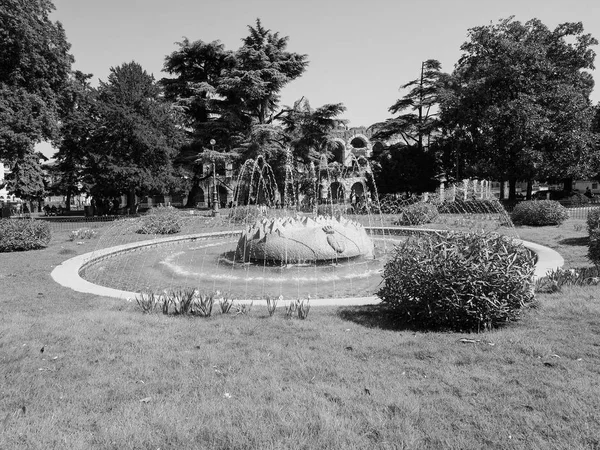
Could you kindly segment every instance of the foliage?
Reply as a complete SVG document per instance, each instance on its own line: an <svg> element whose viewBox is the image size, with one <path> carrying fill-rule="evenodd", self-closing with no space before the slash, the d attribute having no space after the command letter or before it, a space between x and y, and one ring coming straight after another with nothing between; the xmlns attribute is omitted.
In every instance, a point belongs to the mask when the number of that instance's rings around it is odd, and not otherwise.
<svg viewBox="0 0 600 450"><path fill-rule="evenodd" d="M513 223L520 225L540 226L555 225L559 225L569 218L569 214L566 208L556 201L550 200L537 200L535 201L526 201L518 203L512 211L511 216Z"/></svg>
<svg viewBox="0 0 600 450"><path fill-rule="evenodd" d="M23 158L18 158L11 171L7 176L7 188L10 193L14 194L20 198L29 201L41 199L46 191L40 160L45 157L37 152L27 152Z"/></svg>
<svg viewBox="0 0 600 450"><path fill-rule="evenodd" d="M334 204L330 203L328 204L321 204L317 206L317 213L318 215L338 217L338 216L343 215L352 214L353 210L352 206L347 204Z"/></svg>
<svg viewBox="0 0 600 450"><path fill-rule="evenodd" d="M560 268L550 271L542 278L536 280L535 289L536 293L552 293L561 292L563 286L583 286L596 285L600 284L600 270L597 265L596 267L585 267L574 269L566 269Z"/></svg>
<svg viewBox="0 0 600 450"><path fill-rule="evenodd" d="M439 214L437 208L434 204L422 202L418 202L407 206L401 209L398 219L394 223L394 225L420 225L432 222L437 218Z"/></svg>
<svg viewBox="0 0 600 450"><path fill-rule="evenodd" d="M453 201L446 201L438 206L438 212L445 214L492 214L505 213L505 209L499 201L482 199L478 200L468 200L456 199Z"/></svg>
<svg viewBox="0 0 600 450"><path fill-rule="evenodd" d="M600 267L600 229L597 228L590 231L589 235L588 254L588 258L597 266L595 267Z"/></svg>
<svg viewBox="0 0 600 450"><path fill-rule="evenodd" d="M598 229L600 229L600 207L599 207L591 209L588 213L586 221L587 225L588 232L591 236L592 231Z"/></svg>
<svg viewBox="0 0 600 450"><path fill-rule="evenodd" d="M0 219L0 252L24 251L45 248L49 243L51 236L50 225L45 221L37 220L15 219Z"/></svg>
<svg viewBox="0 0 600 450"><path fill-rule="evenodd" d="M384 304L388 305L395 314L414 326L429 328L446 328L457 330L479 331L494 328L518 318L521 309L533 300L533 275L535 267L535 258L525 248L506 237L490 234L447 232L408 239L404 245L398 246L390 260L386 263L383 274L384 284L378 293Z"/></svg>
<svg viewBox="0 0 600 450"><path fill-rule="evenodd" d="M196 289L190 288L174 289L162 293L148 292L143 292L135 298L137 303L143 313L151 313L161 311L166 315L188 315L202 317L211 317L215 299L219 294L219 292L202 292ZM225 301L229 302L229 298Z"/></svg>
<svg viewBox="0 0 600 450"><path fill-rule="evenodd" d="M69 236L69 240L72 241L84 239L90 239L94 238L97 234L98 233L94 230L89 228L79 228L81 229L74 230L70 232Z"/></svg>
<svg viewBox="0 0 600 450"><path fill-rule="evenodd" d="M300 320L305 320L307 317L309 313L310 309L310 295L306 300L302 299L297 299L296 302L296 307L297 315Z"/></svg>
<svg viewBox="0 0 600 450"><path fill-rule="evenodd" d="M270 317L272 317L274 314L276 310L278 301L282 299L282 296L276 297L267 295L265 298L267 306L267 310Z"/></svg>
<svg viewBox="0 0 600 450"><path fill-rule="evenodd" d="M264 214L264 209L256 205L246 205L242 206L237 206L229 211L228 217L232 223L251 223L255 221Z"/></svg>
<svg viewBox="0 0 600 450"><path fill-rule="evenodd" d="M440 95L441 118L444 124L444 131L440 143L448 173L456 173L457 178L474 174L482 177L493 176L497 179L509 181L511 200L515 198L515 184L517 179L524 180L589 176L598 172L598 156L593 152L596 138L590 129L593 111L589 97L594 82L588 70L593 69L594 53L591 48L598 43L592 36L584 33L582 23L563 23L552 31L535 18L523 24L510 18L497 23L469 29L469 40L460 47L463 53L451 77L445 79Z"/></svg>
<svg viewBox="0 0 600 450"><path fill-rule="evenodd" d="M227 314L230 312L233 305L233 299L229 298L226 296L219 298L219 303L220 309L222 314Z"/></svg>
<svg viewBox="0 0 600 450"><path fill-rule="evenodd" d="M96 118L87 149L88 163L86 169L86 178L93 194L101 197L127 195L130 212L135 213L135 196L154 192L165 193L180 187L181 178L173 168L172 160L181 141L181 130L177 125L176 114L162 98L161 90L152 77L138 63L132 62L112 69L106 82L101 82L94 108Z"/></svg>
<svg viewBox="0 0 600 450"><path fill-rule="evenodd" d="M146 214L139 218L136 227L136 232L142 234L173 234L178 233L181 229L183 218L181 213L175 208L168 206L164 207L160 206L149 210Z"/></svg>
<svg viewBox="0 0 600 450"><path fill-rule="evenodd" d="M93 110L95 98L95 91L89 83L92 74L85 74L79 71L74 71L71 75L65 88L62 92L60 98L60 116L61 120L60 135L58 146L58 151L55 155L56 163L48 168L55 182L48 188L53 195L62 195L66 196L65 204L68 211L70 208L71 196L76 195L89 190L89 186L84 184L84 169L87 164L87 154L86 149L95 125Z"/></svg>
<svg viewBox="0 0 600 450"><path fill-rule="evenodd" d="M64 87L74 58L68 53L70 47L61 24L50 20L50 15L55 8L50 0L11 1L2 1L0 8L0 159L12 161L25 158L33 152L34 144L43 140L53 140L57 138L58 124L57 118L59 94Z"/></svg>
<svg viewBox="0 0 600 450"><path fill-rule="evenodd" d="M395 144L385 148L374 156L372 164L378 191L383 194L396 193L421 193L434 191L438 184L435 178L437 171L437 164L433 152L424 151L417 146L408 146L401 144Z"/></svg>
<svg viewBox="0 0 600 450"><path fill-rule="evenodd" d="M393 114L402 113L398 117L389 119L383 122L372 125L374 131L373 139L388 140L392 138L400 137L403 141L405 146L415 147L420 154L429 147L431 135L439 128L439 123L436 105L438 101L439 81L442 76L440 62L432 59L422 62L420 77L403 85L400 89L411 89L408 93L388 109ZM412 111L407 113L403 113L406 110Z"/></svg>
<svg viewBox="0 0 600 450"><path fill-rule="evenodd" d="M236 315L247 315L249 314L251 310L253 305L253 301L249 302L251 303L240 303L235 305L236 309Z"/></svg>
<svg viewBox="0 0 600 450"><path fill-rule="evenodd" d="M381 213L386 214L399 214L405 207L424 200L422 196L414 195L388 194L384 194L381 198L379 202L379 206Z"/></svg>
<svg viewBox="0 0 600 450"><path fill-rule="evenodd" d="M249 35L242 40L242 46L235 51L228 50L218 41L207 43L200 40L192 42L187 39L178 44L180 48L165 58L164 71L175 77L161 80L165 88L165 94L183 114L190 143L182 149L178 163L192 175L192 191L202 176L199 165L191 165L199 152L204 152L213 138L222 152L237 151L247 159L255 159L260 155L267 157L279 185L283 186L285 179L286 149L291 148L296 158L305 163L319 158L319 152L327 152L330 131L344 122L336 117L345 110L342 104L329 104L313 110L303 97L291 107L279 108L279 94L286 85L303 74L308 64L306 55L287 51L288 38L266 29L258 18L254 26L248 26Z"/></svg>

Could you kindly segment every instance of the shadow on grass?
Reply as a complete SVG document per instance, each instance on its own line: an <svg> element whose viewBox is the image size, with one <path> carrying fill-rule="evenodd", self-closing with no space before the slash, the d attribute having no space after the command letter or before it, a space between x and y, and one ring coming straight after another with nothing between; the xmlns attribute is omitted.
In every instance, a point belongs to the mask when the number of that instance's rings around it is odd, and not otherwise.
<svg viewBox="0 0 600 450"><path fill-rule="evenodd" d="M337 314L343 320L350 321L362 326L370 328L377 328L385 330L402 331L423 331L423 329L398 318L397 314L387 307L382 305L366 305L364 306L358 306L344 307L339 309Z"/></svg>
<svg viewBox="0 0 600 450"><path fill-rule="evenodd" d="M568 238L558 241L558 243L562 245L575 246L588 246L589 244L589 237L587 236L583 236L585 237Z"/></svg>

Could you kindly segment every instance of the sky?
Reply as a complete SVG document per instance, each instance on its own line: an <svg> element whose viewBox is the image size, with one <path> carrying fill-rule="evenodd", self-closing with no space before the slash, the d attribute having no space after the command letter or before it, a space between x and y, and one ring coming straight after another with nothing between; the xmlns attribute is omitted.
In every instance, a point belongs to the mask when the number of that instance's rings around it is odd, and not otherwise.
<svg viewBox="0 0 600 450"><path fill-rule="evenodd" d="M265 28L289 37L288 50L308 55L309 64L305 74L287 85L282 92L282 105L292 105L294 101L304 96L314 108L330 103L343 103L347 109L343 117L348 120L351 127L372 125L392 116L387 109L405 93L400 86L418 77L421 61L434 58L441 62L443 71L450 72L461 55L460 46L466 41L469 28L490 24L511 16L523 22L536 17L551 29L564 22L582 22L585 31L600 40L600 2L593 0L368 0L53 0L56 9L50 18L62 22L75 59L74 68L93 75L94 85L108 77L109 69L134 60L157 79L167 76L162 70L165 56L178 49L177 43L186 37L191 41L201 40L205 42L220 40L229 51L238 49L250 26L259 18ZM600 69L592 72L597 86L592 95L594 103L600 102ZM600 55L595 62L600 67ZM600 54L600 45L594 49Z"/></svg>

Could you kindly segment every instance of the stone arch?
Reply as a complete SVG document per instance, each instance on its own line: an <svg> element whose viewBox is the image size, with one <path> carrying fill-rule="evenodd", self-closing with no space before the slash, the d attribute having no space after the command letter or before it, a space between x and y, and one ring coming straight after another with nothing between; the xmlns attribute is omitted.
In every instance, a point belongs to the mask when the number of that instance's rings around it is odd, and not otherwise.
<svg viewBox="0 0 600 450"><path fill-rule="evenodd" d="M330 162L337 162L344 165L346 157L346 144L344 140L340 138L335 138L329 141L331 152L334 154Z"/></svg>
<svg viewBox="0 0 600 450"><path fill-rule="evenodd" d="M343 183L335 181L337 182L332 182L329 186L329 193L328 197L332 203L340 203L344 201L345 196L344 187Z"/></svg>
<svg viewBox="0 0 600 450"><path fill-rule="evenodd" d="M353 200L353 204L355 202L361 201L361 199L365 197L366 192L365 187L362 182L356 182L351 186L350 190L351 200Z"/></svg>
<svg viewBox="0 0 600 450"><path fill-rule="evenodd" d="M352 136L349 141L351 147L354 148L371 148L371 144L369 138L367 137L363 134L359 133Z"/></svg>

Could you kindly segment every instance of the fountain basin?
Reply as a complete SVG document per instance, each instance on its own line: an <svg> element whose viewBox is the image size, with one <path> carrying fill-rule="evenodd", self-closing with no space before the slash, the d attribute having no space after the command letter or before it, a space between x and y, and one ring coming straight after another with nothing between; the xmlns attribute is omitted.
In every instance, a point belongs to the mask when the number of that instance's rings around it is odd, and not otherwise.
<svg viewBox="0 0 600 450"><path fill-rule="evenodd" d="M374 244L362 225L354 221L342 217L338 218L319 216L314 218L308 217L262 218L246 228L239 238L235 254L236 260L245 262L254 261L290 264L308 262L331 261L343 259L350 259L360 256L368 258L374 256Z"/></svg>

